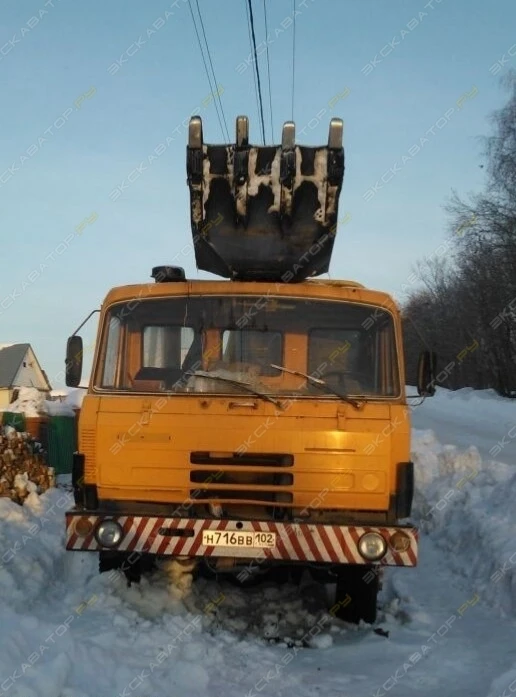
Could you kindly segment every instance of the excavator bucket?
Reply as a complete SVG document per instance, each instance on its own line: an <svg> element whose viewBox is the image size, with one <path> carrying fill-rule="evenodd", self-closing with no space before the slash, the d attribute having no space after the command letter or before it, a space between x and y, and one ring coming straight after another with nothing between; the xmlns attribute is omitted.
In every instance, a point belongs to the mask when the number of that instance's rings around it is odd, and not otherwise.
<svg viewBox="0 0 516 697"><path fill-rule="evenodd" d="M246 116L236 118L236 144L210 145L203 142L201 117L195 116L190 119L187 152L187 171L191 205L191 222L197 268L234 280L258 280L296 282L328 271L337 227L338 203L344 175L344 151L342 145L343 121L334 117L330 123L328 144L324 146L300 146L295 144L295 124L287 121L283 126L281 146L257 146L249 144L249 124Z"/></svg>

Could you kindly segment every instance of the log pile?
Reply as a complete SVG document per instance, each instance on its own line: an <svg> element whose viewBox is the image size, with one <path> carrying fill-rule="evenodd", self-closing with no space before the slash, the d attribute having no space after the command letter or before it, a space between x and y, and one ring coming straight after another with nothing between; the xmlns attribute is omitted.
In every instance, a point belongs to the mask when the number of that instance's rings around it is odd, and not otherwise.
<svg viewBox="0 0 516 697"><path fill-rule="evenodd" d="M24 432L18 432L9 427L0 428L0 496L9 497L14 501L21 504L31 492L40 493L55 485L54 470L47 465L45 455L40 444L32 438L31 434Z"/></svg>

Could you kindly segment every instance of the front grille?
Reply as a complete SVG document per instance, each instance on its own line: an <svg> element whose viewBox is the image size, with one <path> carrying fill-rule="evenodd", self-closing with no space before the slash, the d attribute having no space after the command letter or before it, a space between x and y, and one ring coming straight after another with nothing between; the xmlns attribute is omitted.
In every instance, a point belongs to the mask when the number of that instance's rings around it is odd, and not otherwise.
<svg viewBox="0 0 516 697"><path fill-rule="evenodd" d="M233 453L192 452L190 456L192 467L190 471L190 483L203 485L199 488L190 490L190 497L200 501L207 500L251 502L262 503L290 504L294 501L291 489L294 483L294 474L284 470L294 465L294 458L291 454L247 453L243 454Z"/></svg>

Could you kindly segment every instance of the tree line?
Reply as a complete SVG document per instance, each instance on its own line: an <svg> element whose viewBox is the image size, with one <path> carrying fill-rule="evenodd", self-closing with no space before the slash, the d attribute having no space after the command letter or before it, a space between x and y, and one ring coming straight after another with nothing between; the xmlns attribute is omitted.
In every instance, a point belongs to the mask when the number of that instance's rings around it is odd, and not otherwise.
<svg viewBox="0 0 516 697"><path fill-rule="evenodd" d="M483 191L464 198L455 192L446 206L448 221L447 235L441 247L430 258L419 261L415 272L421 283L410 292L403 308L403 315L408 382L415 385L417 360L423 344L436 351L438 358L438 385L454 389L467 386L479 389L494 388L500 395L516 397L516 73L510 73L504 82L509 95L507 103L492 115L492 134L484 139L486 183Z"/></svg>

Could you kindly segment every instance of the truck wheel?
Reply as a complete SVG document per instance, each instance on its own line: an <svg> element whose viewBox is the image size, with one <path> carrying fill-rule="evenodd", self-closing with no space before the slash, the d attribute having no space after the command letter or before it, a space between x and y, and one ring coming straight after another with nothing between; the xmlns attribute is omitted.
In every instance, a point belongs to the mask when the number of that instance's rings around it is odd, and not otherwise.
<svg viewBox="0 0 516 697"><path fill-rule="evenodd" d="M143 573L147 573L152 571L156 568L154 556L146 554L133 553L129 556L115 552L107 551L101 551L99 554L99 573L103 573L112 570L117 569L124 574L129 586L133 583L139 583Z"/></svg>
<svg viewBox="0 0 516 697"><path fill-rule="evenodd" d="M248 588L252 588L260 585L270 579L271 572L270 568L266 570L249 575L245 578L239 577L239 574L229 573L222 577L233 585L243 589Z"/></svg>
<svg viewBox="0 0 516 697"><path fill-rule="evenodd" d="M105 551L101 551L99 554L99 573L104 573L111 570L120 568L122 563L123 559L120 555L115 552Z"/></svg>
<svg viewBox="0 0 516 697"><path fill-rule="evenodd" d="M371 574L372 567L368 565L349 566L342 570L337 581L335 603L332 609L334 615L340 619L347 622L357 624L362 620L367 623L371 624L375 622L377 614L377 598L379 587L379 577L377 573Z"/></svg>

